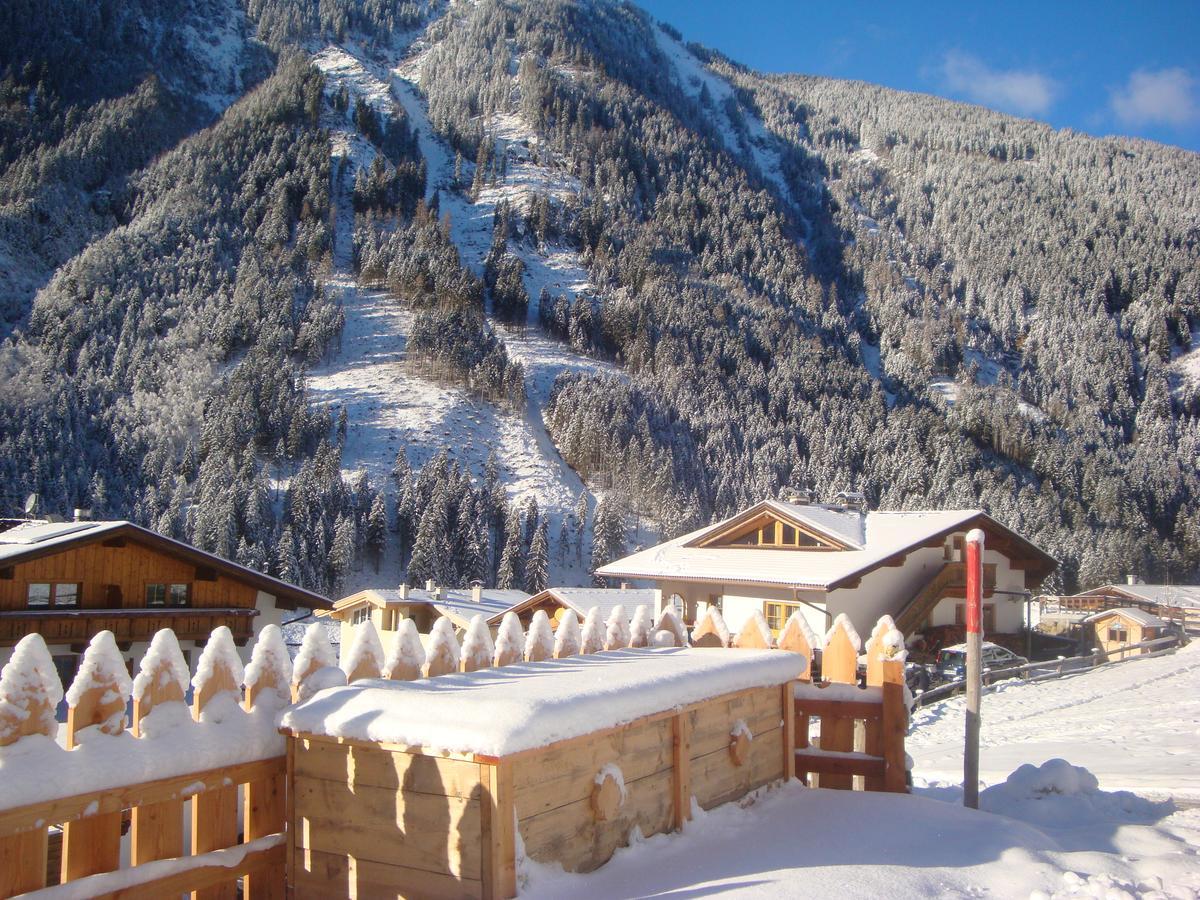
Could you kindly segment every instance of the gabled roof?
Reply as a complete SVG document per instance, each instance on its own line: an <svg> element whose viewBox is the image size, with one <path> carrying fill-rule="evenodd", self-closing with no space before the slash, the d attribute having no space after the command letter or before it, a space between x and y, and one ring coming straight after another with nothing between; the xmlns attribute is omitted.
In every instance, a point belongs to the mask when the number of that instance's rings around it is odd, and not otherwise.
<svg viewBox="0 0 1200 900"><path fill-rule="evenodd" d="M465 627L475 615L483 614L490 625L497 621L509 610L529 599L530 594L519 590L491 588L482 589L480 599L475 600L471 589L451 589L441 588L434 592L419 588L411 588L404 592L396 588L377 588L364 590L340 599L333 604L333 611L340 611L367 602L377 607L427 605L432 607L440 614L451 618L455 623Z"/></svg>
<svg viewBox="0 0 1200 900"><path fill-rule="evenodd" d="M243 582L273 596L278 607L293 610L298 607L325 608L331 604L326 597L266 575L124 520L49 523L45 522L31 522L0 532L0 566L12 565L56 554L63 550L100 541L125 539L187 561L195 565L211 568L226 576Z"/></svg>
<svg viewBox="0 0 1200 900"><path fill-rule="evenodd" d="M1143 601L1147 603L1169 607L1184 608L1200 608L1200 585L1124 584L1111 584L1083 592L1082 596L1122 596Z"/></svg>
<svg viewBox="0 0 1200 900"><path fill-rule="evenodd" d="M615 561L598 569L597 574L608 577L659 579L720 584L764 584L805 590L832 591L850 584L876 568L895 561L923 546L936 546L952 533L979 527L988 535L987 547L999 550L1024 567L1029 585L1037 584L1057 566L1056 561L1041 549L980 510L863 513L848 509L765 501L738 515ZM731 525L764 509L799 518L844 544L854 544L841 551L781 550L746 546L699 547L705 537L728 529Z"/></svg>
<svg viewBox="0 0 1200 900"><path fill-rule="evenodd" d="M1084 622L1094 622L1108 617L1118 616L1146 627L1160 628L1167 627L1167 623L1160 618L1137 608L1116 608L1102 611L1087 617Z"/></svg>
<svg viewBox="0 0 1200 900"><path fill-rule="evenodd" d="M656 590L652 589L578 587L554 587L535 594L512 609L519 613L530 607L539 605L549 599L554 600L564 607L571 609L581 618L587 615L591 608L596 607L602 620L606 620L617 605L623 605L627 616L631 616L638 605L647 605L654 614ZM498 616L490 625L500 621Z"/></svg>

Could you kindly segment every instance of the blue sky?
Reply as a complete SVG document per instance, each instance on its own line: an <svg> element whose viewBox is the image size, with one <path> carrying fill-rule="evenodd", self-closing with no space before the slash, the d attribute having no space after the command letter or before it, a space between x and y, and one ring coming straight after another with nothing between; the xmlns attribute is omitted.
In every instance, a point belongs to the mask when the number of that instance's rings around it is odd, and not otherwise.
<svg viewBox="0 0 1200 900"><path fill-rule="evenodd" d="M795 0L748 0L718 3L690 0L639 0L651 14L678 27L687 40L696 40L761 71L803 73L856 79L963 100L1098 135L1129 134L1200 151L1200 0L1137 0L1087 3L1052 0L978 3L933 1L907 4L842 0L812 3Z"/></svg>

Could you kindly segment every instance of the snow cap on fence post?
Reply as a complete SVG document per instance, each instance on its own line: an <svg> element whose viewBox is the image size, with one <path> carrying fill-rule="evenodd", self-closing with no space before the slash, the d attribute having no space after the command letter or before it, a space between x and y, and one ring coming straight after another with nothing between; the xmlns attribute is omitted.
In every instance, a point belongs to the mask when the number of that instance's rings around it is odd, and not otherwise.
<svg viewBox="0 0 1200 900"><path fill-rule="evenodd" d="M519 618L516 613L511 610L505 613L498 631L495 645L494 666L504 666L523 661L525 636Z"/></svg>
<svg viewBox="0 0 1200 900"><path fill-rule="evenodd" d="M577 655L581 652L581 643L580 628L578 618L574 610L565 607L561 612L558 626L555 632L553 654L555 660Z"/></svg>
<svg viewBox="0 0 1200 900"><path fill-rule="evenodd" d="M58 725L55 715L57 704L63 697L63 689L53 660L41 634L30 634L22 638L17 644L9 661L0 673L0 746L8 745L27 735L41 734L53 740L57 735Z"/></svg>
<svg viewBox="0 0 1200 900"><path fill-rule="evenodd" d="M645 604L636 607L630 626L630 647L639 648L648 647L652 639L652 625L648 608Z"/></svg>
<svg viewBox="0 0 1200 900"><path fill-rule="evenodd" d="M133 730L136 736L141 734L141 720L150 713L153 708L163 703L184 701L190 678L190 673L174 632L169 629L160 629L155 634L140 664L138 673L133 682L132 694L134 703L133 712Z"/></svg>
<svg viewBox="0 0 1200 900"><path fill-rule="evenodd" d="M353 637L340 666L346 674L348 683L363 679L380 677L385 661L385 654L377 630L369 619L356 625L353 632Z"/></svg>
<svg viewBox="0 0 1200 900"><path fill-rule="evenodd" d="M586 654L596 653L603 650L605 630L601 620L598 607L591 607L586 616L581 631L581 639L580 654Z"/></svg>
<svg viewBox="0 0 1200 900"><path fill-rule="evenodd" d="M423 673L426 678L457 672L460 665L460 650L450 619L443 616L436 620L431 631Z"/></svg>
<svg viewBox="0 0 1200 900"><path fill-rule="evenodd" d="M524 651L526 661L535 662L549 659L553 656L555 640L551 629L550 622L545 610L537 610L533 615L525 641Z"/></svg>
<svg viewBox="0 0 1200 900"><path fill-rule="evenodd" d="M733 642L733 646L740 649L771 649L775 646L769 626L761 610L756 609L746 621Z"/></svg>
<svg viewBox="0 0 1200 900"><path fill-rule="evenodd" d="M193 694L193 715L198 722L206 707L222 694L231 694L239 704L241 700L241 686L244 680L244 668L236 648L231 631L227 626L218 626L210 635L197 664L197 670L192 680Z"/></svg>
<svg viewBox="0 0 1200 900"><path fill-rule="evenodd" d="M652 640L655 646L660 646L664 645L663 635L667 636L671 642L668 646L684 647L688 645L686 630L672 606L665 606L662 611L655 626L654 633Z"/></svg>
<svg viewBox="0 0 1200 900"><path fill-rule="evenodd" d="M692 638L692 646L699 647L729 647L731 643L731 636L720 610L713 606L709 606L698 625L693 629Z"/></svg>
<svg viewBox="0 0 1200 900"><path fill-rule="evenodd" d="M420 678L425 661L425 652L414 621L408 617L400 622L390 647L383 671L385 677L392 680L415 680Z"/></svg>
<svg viewBox="0 0 1200 900"><path fill-rule="evenodd" d="M291 699L290 686L292 675L292 664L281 630L278 625L270 624L263 627L257 637L250 660L244 672L245 696L245 708L249 710L265 700L278 709L288 705Z"/></svg>
<svg viewBox="0 0 1200 900"><path fill-rule="evenodd" d="M492 666L495 649L487 623L481 614L477 614L470 621L463 641L461 666L463 672L471 672Z"/></svg>
<svg viewBox="0 0 1200 900"><path fill-rule="evenodd" d="M320 669L337 666L337 658L322 622L312 622L306 628L300 649L293 663L292 682L293 696L298 696L300 687L307 678Z"/></svg>
<svg viewBox="0 0 1200 900"><path fill-rule="evenodd" d="M623 604L617 604L611 611L606 623L604 650L611 650L624 649L630 645L631 635L630 627Z"/></svg>
<svg viewBox="0 0 1200 900"><path fill-rule="evenodd" d="M73 746L77 729L96 724L102 732L114 735L122 732L125 725L126 704L132 689L132 681L112 632L105 630L94 635L84 653L77 675L65 695L68 706L68 748Z"/></svg>

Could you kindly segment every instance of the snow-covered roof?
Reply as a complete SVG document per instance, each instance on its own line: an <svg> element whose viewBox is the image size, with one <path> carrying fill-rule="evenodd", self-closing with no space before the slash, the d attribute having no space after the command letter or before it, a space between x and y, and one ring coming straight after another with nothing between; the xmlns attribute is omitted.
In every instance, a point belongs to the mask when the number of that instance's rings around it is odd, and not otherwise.
<svg viewBox="0 0 1200 900"><path fill-rule="evenodd" d="M1167 622L1160 618L1140 609L1129 607L1127 608L1118 608L1105 610L1087 617L1084 622L1092 622L1116 615L1145 627L1160 628L1167 627Z"/></svg>
<svg viewBox="0 0 1200 900"><path fill-rule="evenodd" d="M1086 592L1087 596L1107 593L1127 596L1158 605L1180 608L1200 608L1200 585L1182 585L1142 584L1114 584Z"/></svg>
<svg viewBox="0 0 1200 900"><path fill-rule="evenodd" d="M581 616L585 616L592 607L598 608L601 619L607 619L613 608L618 605L623 605L627 615L631 616L638 605L645 605L653 609L655 602L655 590L622 588L612 589L589 587L556 587L548 590Z"/></svg>
<svg viewBox="0 0 1200 900"><path fill-rule="evenodd" d="M323 596L275 578L124 520L60 522L31 521L0 532L0 564L13 564L53 554L69 545L116 537L129 538L167 554L185 558L197 564L214 568L233 578L237 578L274 597L278 606L286 608L304 607L323 608L329 606L329 600Z"/></svg>
<svg viewBox="0 0 1200 900"><path fill-rule="evenodd" d="M671 579L717 583L765 584L824 591L835 589L896 557L955 531L979 525L992 535L1020 543L1024 555L1035 557L1043 575L1052 570L1055 561L1030 542L1006 528L979 510L901 512L868 512L767 501L733 517L631 555L599 568L596 573L608 577ZM689 547L752 512L771 509L796 518L852 547L844 550L786 550L749 546ZM855 519L862 524L859 532L853 525Z"/></svg>
<svg viewBox="0 0 1200 900"><path fill-rule="evenodd" d="M799 654L765 651L689 648L658 648L621 650L442 676L409 682L369 679L323 691L286 712L281 726L294 732L418 746L432 750L498 757L621 725L641 717L740 690L782 684L797 678L805 662Z"/></svg>
<svg viewBox="0 0 1200 900"><path fill-rule="evenodd" d="M337 601L333 609L341 610L356 606L365 601L377 606L398 605L402 606L429 605L458 624L465 626L476 615L482 614L488 622L498 621L505 612L529 599L530 595L523 591L511 589L482 588L478 600L474 599L473 589L456 589L440 588L433 592L420 588L409 588L406 592L396 588L376 588L362 591Z"/></svg>

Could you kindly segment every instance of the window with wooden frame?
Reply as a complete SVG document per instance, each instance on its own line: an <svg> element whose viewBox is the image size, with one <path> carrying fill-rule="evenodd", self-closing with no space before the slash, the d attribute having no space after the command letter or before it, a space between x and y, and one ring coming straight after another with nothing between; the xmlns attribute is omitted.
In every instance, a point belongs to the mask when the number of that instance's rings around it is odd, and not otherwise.
<svg viewBox="0 0 1200 900"><path fill-rule="evenodd" d="M799 611L799 606L795 604L764 601L763 610L764 616L773 636L777 635L785 626L787 621L793 613Z"/></svg>
<svg viewBox="0 0 1200 900"><path fill-rule="evenodd" d="M995 620L995 604L983 604L982 607L981 625L984 633L992 633L996 631ZM965 603L958 603L955 609L955 624L959 626L965 627L966 623L966 607Z"/></svg>
<svg viewBox="0 0 1200 900"><path fill-rule="evenodd" d="M723 533L711 536L691 546L710 547L754 547L778 549L826 550L830 551L844 549L833 540L805 530L801 527L768 514L761 514L734 526Z"/></svg>
<svg viewBox="0 0 1200 900"><path fill-rule="evenodd" d="M369 604L365 604L355 609L354 609L351 615L351 624L356 626L370 620L371 608Z"/></svg>
<svg viewBox="0 0 1200 900"><path fill-rule="evenodd" d="M27 587L27 608L34 609L61 608L78 608L82 589L81 584L73 582L68 583L30 583Z"/></svg>
<svg viewBox="0 0 1200 900"><path fill-rule="evenodd" d="M1109 625L1108 632L1107 641L1111 643L1128 643L1128 632L1125 626L1117 621Z"/></svg>
<svg viewBox="0 0 1200 900"><path fill-rule="evenodd" d="M155 608L168 607L185 607L190 606L191 598L191 583L147 583L145 587L145 598L146 606Z"/></svg>

